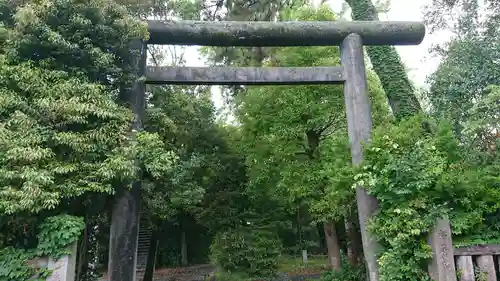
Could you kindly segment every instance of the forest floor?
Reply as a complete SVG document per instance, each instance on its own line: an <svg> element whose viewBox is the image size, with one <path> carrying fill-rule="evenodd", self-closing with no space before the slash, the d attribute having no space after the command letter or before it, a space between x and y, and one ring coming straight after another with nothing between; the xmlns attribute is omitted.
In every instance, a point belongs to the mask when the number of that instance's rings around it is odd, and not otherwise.
<svg viewBox="0 0 500 281"><path fill-rule="evenodd" d="M310 256L307 264L304 264L301 258L291 257L287 257L282 260L279 267L278 271L281 272L286 273L291 276L300 275L312 275L321 274L328 270L327 265L328 261L326 256Z"/></svg>
<svg viewBox="0 0 500 281"><path fill-rule="evenodd" d="M184 267L155 269L153 276L153 280L156 281L203 281L215 271L215 266L208 264L203 265L196 265ZM138 271L136 281L142 281L143 274ZM98 281L108 281L108 277L105 273Z"/></svg>
<svg viewBox="0 0 500 281"><path fill-rule="evenodd" d="M326 258L322 257L317 257L315 258L310 258L308 264L305 266L299 258L287 258L282 261L279 268L280 275L276 280L290 280L297 281L302 280L319 279L322 274L327 270L326 263ZM203 265L196 265L184 267L155 269L154 274L154 281L199 281L208 280L208 277L213 275L215 271L215 266L208 264ZM142 273L138 273L136 281L142 281ZM106 281L108 280L107 276L103 276L98 281Z"/></svg>
<svg viewBox="0 0 500 281"><path fill-rule="evenodd" d="M215 270L215 266L208 264L204 265L197 265L185 267L171 268L158 269L154 271L154 281L203 281L209 277ZM142 279L137 278L137 281L141 281Z"/></svg>

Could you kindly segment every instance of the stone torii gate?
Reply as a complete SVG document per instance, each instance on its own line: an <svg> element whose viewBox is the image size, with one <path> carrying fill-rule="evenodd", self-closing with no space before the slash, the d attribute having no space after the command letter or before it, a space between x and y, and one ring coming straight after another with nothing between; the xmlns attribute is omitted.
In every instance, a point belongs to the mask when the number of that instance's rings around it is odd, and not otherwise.
<svg viewBox="0 0 500 281"><path fill-rule="evenodd" d="M151 39L147 42L133 42L132 47L141 52L135 61L140 69L139 76L146 76L146 84L253 85L343 84L349 135L353 165L359 164L363 159L362 143L369 140L372 128L371 108L368 94L363 49L363 45L419 45L425 36L425 27L422 23L414 22L333 21L313 22L212 22L190 21L147 21ZM341 66L321 67L273 67L265 68L243 67L146 67L146 44L177 45L233 46L330 46L341 45ZM117 195L113 210L110 238L110 247L108 275L110 281L134 281L135 277L141 183L139 178L130 188ZM369 255L377 249L377 243L365 230L367 221L378 208L378 202L361 187L356 188L357 205L362 235L362 242L371 281L378 281L378 268L376 256ZM145 84L141 82L122 95L131 106L136 118L132 130L141 130L145 106Z"/></svg>

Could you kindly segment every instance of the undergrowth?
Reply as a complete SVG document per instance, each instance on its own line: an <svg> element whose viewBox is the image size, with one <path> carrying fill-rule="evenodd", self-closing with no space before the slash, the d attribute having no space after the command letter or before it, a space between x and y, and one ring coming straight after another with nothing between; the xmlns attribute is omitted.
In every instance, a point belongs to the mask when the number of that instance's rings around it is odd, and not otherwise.
<svg viewBox="0 0 500 281"><path fill-rule="evenodd" d="M448 216L451 222L454 235L463 235L469 233L471 229L482 225L485 214L498 210L499 192L483 180L484 171L466 161L459 141L455 138L449 125L445 123L439 124L419 116L395 125L379 128L374 132L371 142L365 149L365 159L355 177L358 184L367 188L369 193L380 201L380 211L371 222L368 227L382 245L383 249L379 256L380 274L380 281L429 281L427 270L428 261L432 256L431 248L427 243L427 238L437 219Z"/></svg>
<svg viewBox="0 0 500 281"><path fill-rule="evenodd" d="M57 259L64 255L68 254L67 246L76 241L80 235L84 227L84 223L83 218L66 215L61 215L47 218L39 227L37 248L31 249L20 249L12 247L7 247L0 250L0 281L41 281L46 279L51 274L51 270L44 268L38 268L31 263L35 258L51 256L53 259Z"/></svg>

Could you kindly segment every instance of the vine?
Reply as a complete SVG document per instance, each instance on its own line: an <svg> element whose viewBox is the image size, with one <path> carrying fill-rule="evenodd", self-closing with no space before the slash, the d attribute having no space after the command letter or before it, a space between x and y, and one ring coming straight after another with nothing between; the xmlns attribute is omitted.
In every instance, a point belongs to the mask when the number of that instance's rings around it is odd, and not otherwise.
<svg viewBox="0 0 500 281"><path fill-rule="evenodd" d="M370 223L369 229L379 240L383 248L379 260L381 281L418 281L429 280L427 273L428 260L432 257L431 249L426 240L436 220L444 215L448 215L451 219L454 234L462 234L481 224L485 213L490 212L499 206L493 201L498 199L498 192L481 181L481 170L467 164L460 153L461 147L447 124L437 124L419 115L397 125L379 128L375 131L371 142L365 151L365 160L355 176L357 183L368 188L369 193L377 197L380 203L380 211Z"/></svg>
<svg viewBox="0 0 500 281"><path fill-rule="evenodd" d="M26 281L31 280L39 281L44 280L50 275L51 270L44 268L39 268L36 264L36 258L42 256L49 256L56 260L64 255L70 254L66 247L76 241L84 228L84 223L83 218L66 215L60 215L58 216L49 217L39 226L38 241L38 246L34 249L19 249L12 247L7 247L0 250L0 281Z"/></svg>
<svg viewBox="0 0 500 281"><path fill-rule="evenodd" d="M400 57L394 46L367 46L366 50L374 70L379 78L387 96L391 107L396 119L401 120L422 112L421 107L415 93L414 88L409 79ZM378 13L371 0L348 0L347 2L350 6L352 10L352 16L354 20L361 20L378 21Z"/></svg>

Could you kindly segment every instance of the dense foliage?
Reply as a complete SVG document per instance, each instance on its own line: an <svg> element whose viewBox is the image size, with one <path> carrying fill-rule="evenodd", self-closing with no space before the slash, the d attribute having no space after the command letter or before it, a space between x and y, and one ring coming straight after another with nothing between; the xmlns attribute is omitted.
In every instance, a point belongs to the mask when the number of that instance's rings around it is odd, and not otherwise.
<svg viewBox="0 0 500 281"><path fill-rule="evenodd" d="M222 270L231 273L243 274L242 278L249 277L273 277L276 275L281 253L281 244L278 237L271 230L243 228L231 229L227 231L221 232L215 237L211 249L213 259Z"/></svg>
<svg viewBox="0 0 500 281"><path fill-rule="evenodd" d="M280 86L278 87L250 87L236 101L238 105L237 117L242 124L243 141L250 175L249 192L266 193L272 192L276 196L290 203L292 210L298 204L308 204L318 221L336 220L345 215L346 207L354 201L349 179L350 159L347 138L347 124L342 86ZM269 66L302 66L339 64L339 52L337 48L325 47L311 47L309 48L277 48L272 54L273 59ZM376 125L385 122L389 119L387 105L379 84L373 76L369 75L369 88ZM332 20L335 16L326 6L317 11L307 7L297 11L293 18L303 20Z"/></svg>
<svg viewBox="0 0 500 281"><path fill-rule="evenodd" d="M470 117L470 110L478 100L482 99L488 92L488 86L500 84L497 64L499 39L498 32L498 26L500 26L500 10L497 1L484 1L470 0L446 1L438 0L426 8L426 21L431 30L436 31L444 30L451 31L453 35L451 39L435 47L434 52L442 58L438 69L429 78L430 90L428 94L432 102L434 115L448 117L453 123L456 131L463 130L463 125Z"/></svg>
<svg viewBox="0 0 500 281"><path fill-rule="evenodd" d="M451 31L453 35L450 40L436 46L433 52L441 57L441 62L437 70L429 78L430 89L428 95L432 103L432 116L447 118L453 126L453 130L458 137L466 152L464 156L474 167L483 171L482 179L489 187L498 188L499 178L498 168L499 162L498 144L500 140L499 135L500 125L499 121L498 70L496 61L498 56L498 31L500 10L497 1L459 0L461 1L433 1L432 5L426 7L426 21L432 31L446 30ZM499 222L495 219L498 215L498 210L493 210L484 217L484 223L470 232L455 238L454 243L462 245L485 243L496 243L498 239Z"/></svg>
<svg viewBox="0 0 500 281"><path fill-rule="evenodd" d="M2 260L19 265L18 270L8 266L7 273L18 276L7 280L23 280L31 277L32 269L27 267L26 262L35 256L51 255L56 258L65 253L65 246L81 236L83 216L90 217L102 211L107 198L137 174L135 159L139 158L147 166L147 159L141 150L154 140L154 136L138 138L137 142L130 142L130 126L133 116L127 106L121 102L120 89L126 89L138 79L135 66L131 64L129 42L148 38L145 25L128 14L127 10L111 1L56 1L13 2L2 0L0 9L2 13L0 67L2 81L0 85L0 170L0 216ZM62 213L77 214L79 219L52 216Z"/></svg>
<svg viewBox="0 0 500 281"><path fill-rule="evenodd" d="M131 115L127 109L117 105L101 86L87 82L82 78L70 78L66 72L48 70L34 67L32 63L24 63L13 66L7 64L4 59L0 71L2 78L1 92L3 121L0 126L1 140L2 185L8 187L1 190L0 211L7 214L28 210L34 212L55 208L62 198L75 197L87 192L113 193L112 180L127 172L112 162L120 155L113 154L113 150L118 149L123 145Z"/></svg>
<svg viewBox="0 0 500 281"><path fill-rule="evenodd" d="M49 217L39 226L38 241L36 248L28 249L17 249L13 247L6 247L0 250L0 280L6 280L24 281L33 280L34 276L38 280L43 280L50 275L50 271L45 268L37 268L28 263L33 259L37 257L49 257L56 259L69 253L67 247L76 241L80 235L84 227L84 223L82 218L66 215L61 215L57 216Z"/></svg>
<svg viewBox="0 0 500 281"><path fill-rule="evenodd" d="M12 28L6 25L3 30L1 73L2 77L1 92L1 147L2 183L0 211L7 214L22 211L38 212L45 209L53 209L65 198L77 197L89 192L114 193L114 184L130 179L134 174L134 167L130 167L130 160L122 153L128 145L128 129L132 116L128 109L117 104L119 85L129 84L135 70L126 67L129 50L127 44L132 40L146 37L144 25L130 18L124 9L108 1L94 1L88 5L69 1L42 1L25 5L14 14ZM94 9L102 9L102 13L96 14ZM62 26L61 22L67 22L72 24Z"/></svg>
<svg viewBox="0 0 500 281"><path fill-rule="evenodd" d="M371 194L375 195L380 202L380 211L371 224L370 229L382 243L384 250L380 258L380 266L381 280L428 280L426 268L431 252L426 240L436 221L444 216L450 216L454 234L464 234L482 225L485 215L499 209L498 201L500 193L497 188L484 178L485 172L467 161L460 146L449 125L436 123L423 117L415 117L398 125L380 128L374 132L371 142L365 152L365 160L356 177L358 184L366 186Z"/></svg>

